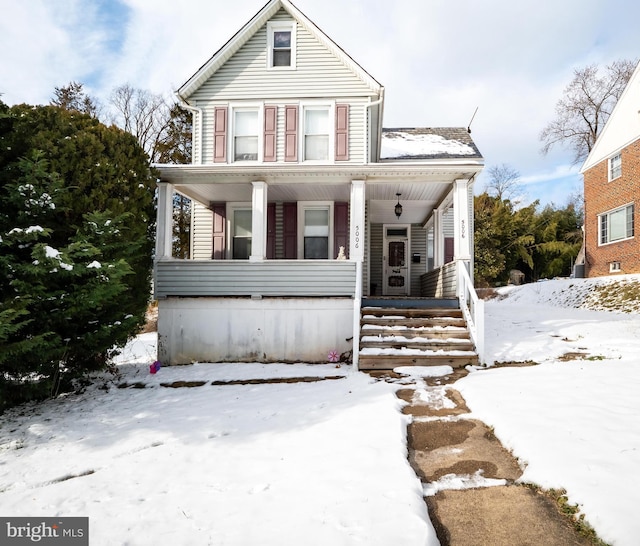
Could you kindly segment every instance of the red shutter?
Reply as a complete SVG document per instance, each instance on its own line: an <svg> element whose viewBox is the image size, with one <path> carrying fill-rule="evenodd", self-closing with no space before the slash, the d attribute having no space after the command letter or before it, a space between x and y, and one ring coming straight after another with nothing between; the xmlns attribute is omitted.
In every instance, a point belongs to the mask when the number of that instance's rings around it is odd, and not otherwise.
<svg viewBox="0 0 640 546"><path fill-rule="evenodd" d="M266 259L275 259L275 241L276 219L276 207L275 203L268 203L267 208L267 240Z"/></svg>
<svg viewBox="0 0 640 546"><path fill-rule="evenodd" d="M453 261L454 257L454 238L450 237L444 237L444 259L445 263L449 263Z"/></svg>
<svg viewBox="0 0 640 546"><path fill-rule="evenodd" d="M335 127L336 131L335 140L335 161L345 161L349 160L349 150L348 141L349 137L348 130L349 108L349 104L336 104L336 120Z"/></svg>
<svg viewBox="0 0 640 546"><path fill-rule="evenodd" d="M298 161L298 106L285 106L285 161L290 162L294 162Z"/></svg>
<svg viewBox="0 0 640 546"><path fill-rule="evenodd" d="M210 205L213 212L213 246L212 259L217 260L223 260L226 256L226 205L225 203L218 203Z"/></svg>
<svg viewBox="0 0 640 546"><path fill-rule="evenodd" d="M340 247L343 246L345 250L345 255L348 259L349 249L349 205L345 202L334 202L334 254L333 258L337 257Z"/></svg>
<svg viewBox="0 0 640 546"><path fill-rule="evenodd" d="M297 259L297 202L287 202L283 204L283 232L284 254L284 259Z"/></svg>
<svg viewBox="0 0 640 546"><path fill-rule="evenodd" d="M227 115L228 109L225 107L216 107L214 110L214 162L227 162L227 156L226 151L227 145Z"/></svg>
<svg viewBox="0 0 640 546"><path fill-rule="evenodd" d="M264 162L272 162L276 161L276 142L277 120L277 106L265 106L264 111Z"/></svg>

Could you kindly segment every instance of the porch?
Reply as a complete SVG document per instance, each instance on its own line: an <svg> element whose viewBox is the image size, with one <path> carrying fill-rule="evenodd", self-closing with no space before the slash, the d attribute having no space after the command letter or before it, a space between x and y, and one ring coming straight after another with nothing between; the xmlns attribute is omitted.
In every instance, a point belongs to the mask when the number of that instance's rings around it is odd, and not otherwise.
<svg viewBox="0 0 640 546"><path fill-rule="evenodd" d="M284 166L257 171L205 166L163 166L163 181L159 183L157 238L155 269L155 295L159 302L160 353L167 363L182 363L192 360L325 361L329 351L352 352L354 364L358 365L361 298L374 295L405 297L450 297L463 302L462 293L473 289L468 273L472 266L472 176L449 166L438 171L417 166L379 165L337 169L330 167L304 171ZM190 260L172 258L172 206L174 191L192 198L196 212Z"/></svg>

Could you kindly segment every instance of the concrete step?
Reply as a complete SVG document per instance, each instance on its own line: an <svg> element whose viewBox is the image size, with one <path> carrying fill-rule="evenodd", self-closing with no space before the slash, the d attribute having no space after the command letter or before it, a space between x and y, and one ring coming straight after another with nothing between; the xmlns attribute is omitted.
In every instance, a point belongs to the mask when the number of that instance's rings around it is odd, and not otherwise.
<svg viewBox="0 0 640 546"><path fill-rule="evenodd" d="M469 339L469 333L466 327L460 326L424 326L380 325L364 324L361 329L361 336L403 336L407 338L420 338L424 337L432 339L441 339L456 338Z"/></svg>
<svg viewBox="0 0 640 546"><path fill-rule="evenodd" d="M466 352L463 354L435 353L420 355L412 355L392 354L388 355L380 354L367 354L366 350L360 352L359 359L359 370L391 370L397 367L404 366L440 366L447 365L453 368L462 368L468 365L477 365L479 361L476 352Z"/></svg>

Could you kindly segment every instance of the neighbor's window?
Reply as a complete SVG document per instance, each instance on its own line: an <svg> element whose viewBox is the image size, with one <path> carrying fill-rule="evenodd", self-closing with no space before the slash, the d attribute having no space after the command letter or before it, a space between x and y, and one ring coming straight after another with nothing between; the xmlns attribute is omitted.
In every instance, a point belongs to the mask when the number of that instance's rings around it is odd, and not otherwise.
<svg viewBox="0 0 640 546"><path fill-rule="evenodd" d="M304 112L304 160L314 160L325 161L329 159L330 137L330 119L328 107L305 107Z"/></svg>
<svg viewBox="0 0 640 546"><path fill-rule="evenodd" d="M234 161L258 161L259 122L258 115L258 109L235 109L233 120L233 153Z"/></svg>
<svg viewBox="0 0 640 546"><path fill-rule="evenodd" d="M611 262L610 265L610 272L613 273L620 272L621 270L621 263L619 262Z"/></svg>
<svg viewBox="0 0 640 546"><path fill-rule="evenodd" d="M609 181L613 180L621 176L622 172L621 154L617 154L609 159Z"/></svg>
<svg viewBox="0 0 640 546"><path fill-rule="evenodd" d="M631 204L606 213L599 216L599 231L600 235L599 240L600 244L605 244L630 238L634 236L634 205Z"/></svg>
<svg viewBox="0 0 640 546"><path fill-rule="evenodd" d="M271 22L267 24L268 32L268 43L269 47L268 64L268 68L295 68L295 22Z"/></svg>
<svg viewBox="0 0 640 546"><path fill-rule="evenodd" d="M252 211L249 209L233 209L232 255L233 259L249 259L251 252L252 230Z"/></svg>

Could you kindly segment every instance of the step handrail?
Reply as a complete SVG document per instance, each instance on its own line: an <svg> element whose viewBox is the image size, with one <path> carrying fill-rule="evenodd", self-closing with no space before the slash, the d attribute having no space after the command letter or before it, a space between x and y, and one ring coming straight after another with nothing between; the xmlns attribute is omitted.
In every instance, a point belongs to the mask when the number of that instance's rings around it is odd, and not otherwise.
<svg viewBox="0 0 640 546"><path fill-rule="evenodd" d="M481 364L485 363L484 310L484 301L478 297L469 274L466 264L463 260L458 260L458 294L460 307L467 323L471 338L474 343L479 360Z"/></svg>

